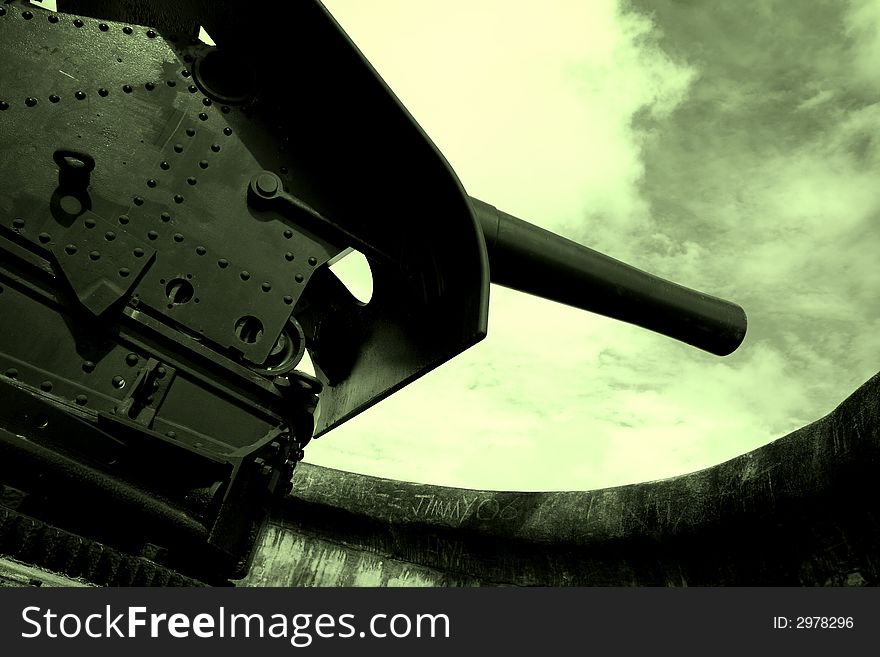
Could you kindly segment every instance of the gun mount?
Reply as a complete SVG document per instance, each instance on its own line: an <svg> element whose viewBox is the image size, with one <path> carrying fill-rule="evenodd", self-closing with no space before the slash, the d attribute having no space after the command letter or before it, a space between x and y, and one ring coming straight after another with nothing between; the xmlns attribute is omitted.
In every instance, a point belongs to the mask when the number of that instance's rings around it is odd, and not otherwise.
<svg viewBox="0 0 880 657"><path fill-rule="evenodd" d="M55 14L12 0L0 6L0 176L0 476L7 513L110 546L140 564L161 562L175 572L210 582L243 576L274 500L285 494L307 443L472 346L487 334L489 280L648 328L720 355L732 352L745 337L745 313L736 305L669 283L511 217L468 196L440 154L319 2L285 3L272 10L273 18L228 2L60 1ZM359 303L328 268L350 248L362 252L370 264L375 289L369 304ZM307 350L315 367L315 377L296 369ZM214 37L216 47L196 40L201 25Z"/></svg>

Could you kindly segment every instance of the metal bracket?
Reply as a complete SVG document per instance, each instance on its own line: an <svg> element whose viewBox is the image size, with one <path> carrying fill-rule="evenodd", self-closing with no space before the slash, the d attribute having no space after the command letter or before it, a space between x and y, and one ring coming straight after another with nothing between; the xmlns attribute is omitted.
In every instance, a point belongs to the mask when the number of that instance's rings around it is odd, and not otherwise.
<svg viewBox="0 0 880 657"><path fill-rule="evenodd" d="M129 418L151 429L157 411L166 395L175 375L175 370L154 358L149 358L145 365L138 373L126 396L117 406L115 410L117 416Z"/></svg>

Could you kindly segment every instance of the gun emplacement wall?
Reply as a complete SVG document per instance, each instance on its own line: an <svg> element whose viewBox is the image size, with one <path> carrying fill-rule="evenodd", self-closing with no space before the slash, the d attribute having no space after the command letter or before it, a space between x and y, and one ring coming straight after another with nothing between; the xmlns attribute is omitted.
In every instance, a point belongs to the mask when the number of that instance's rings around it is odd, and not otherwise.
<svg viewBox="0 0 880 657"><path fill-rule="evenodd" d="M298 586L615 585L659 586L718 585L780 585L785 586L874 585L880 580L880 525L875 485L880 459L880 375L876 375L827 416L761 448L711 468L671 479L585 492L500 492L459 489L388 480L304 464L294 482L294 493L276 513L260 547L250 574L242 586Z"/></svg>

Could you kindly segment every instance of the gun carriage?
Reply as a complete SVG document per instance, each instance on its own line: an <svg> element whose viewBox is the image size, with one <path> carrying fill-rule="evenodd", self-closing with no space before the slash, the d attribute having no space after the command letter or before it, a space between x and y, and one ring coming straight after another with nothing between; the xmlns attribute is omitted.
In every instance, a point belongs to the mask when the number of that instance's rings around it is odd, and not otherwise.
<svg viewBox="0 0 880 657"><path fill-rule="evenodd" d="M0 472L8 546L27 529L46 567L68 570L76 557L101 568L95 550L71 554L84 538L128 556L118 581L139 581L145 564L163 564L164 582L222 582L245 575L273 504L286 493L308 443L480 341L487 333L489 284L493 282L644 327L721 356L734 351L744 338L747 318L738 305L668 282L537 227L468 196L445 160L319 2L281 3L269 13L237 2L59 1L56 14L16 1L0 4L0 404ZM353 249L367 257L375 287L369 303L358 302L328 267ZM306 352L314 365L314 377L300 367ZM200 27L212 35L216 46L197 40Z"/></svg>

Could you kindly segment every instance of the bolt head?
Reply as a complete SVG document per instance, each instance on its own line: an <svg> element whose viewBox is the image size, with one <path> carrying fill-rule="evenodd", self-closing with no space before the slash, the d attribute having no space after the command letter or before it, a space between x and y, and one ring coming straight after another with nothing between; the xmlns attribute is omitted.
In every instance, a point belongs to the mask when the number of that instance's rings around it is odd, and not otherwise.
<svg viewBox="0 0 880 657"><path fill-rule="evenodd" d="M277 179L272 174L266 173L258 175L256 182L256 189L263 197L270 197L275 195L278 191L279 187Z"/></svg>

